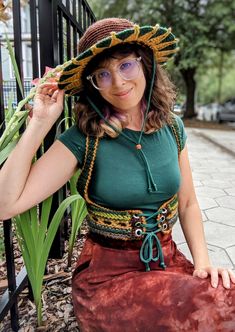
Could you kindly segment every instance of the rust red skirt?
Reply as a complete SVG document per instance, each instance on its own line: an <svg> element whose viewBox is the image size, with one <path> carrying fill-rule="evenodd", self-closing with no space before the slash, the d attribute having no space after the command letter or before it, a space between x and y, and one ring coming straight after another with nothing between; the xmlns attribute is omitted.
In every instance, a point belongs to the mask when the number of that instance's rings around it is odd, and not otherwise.
<svg viewBox="0 0 235 332"><path fill-rule="evenodd" d="M74 310L81 332L177 332L182 331L189 332L235 332L235 286L226 291L220 283L217 289L212 288L209 279L203 280L192 276L193 266L177 248L170 235L166 235L161 238L161 242L165 260L167 267L165 271L159 268L158 262L150 263L151 271L146 272L144 264L140 260L138 247L140 242L117 249L111 247L110 243L106 244L88 237L86 241L73 275L72 291Z"/></svg>

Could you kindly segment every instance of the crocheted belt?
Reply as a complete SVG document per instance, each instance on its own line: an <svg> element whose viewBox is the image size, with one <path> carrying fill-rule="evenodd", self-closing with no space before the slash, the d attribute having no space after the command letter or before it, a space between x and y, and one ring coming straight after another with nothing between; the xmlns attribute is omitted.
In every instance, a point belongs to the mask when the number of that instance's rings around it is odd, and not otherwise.
<svg viewBox="0 0 235 332"><path fill-rule="evenodd" d="M106 238L125 240L142 240L142 244L140 250L140 260L146 265L146 271L150 270L149 264L151 261L155 262L159 260L159 264L164 270L166 266L164 262L164 258L160 241L157 235L160 232L167 234L171 232L173 226L177 220L178 216L178 202L177 195L175 195L170 199L163 203L157 211L151 214L145 214L139 210L131 210L117 211L106 209L92 205L88 205L88 210L89 214L87 219L90 230L93 234L99 234ZM158 248L154 257L153 251L154 247Z"/></svg>

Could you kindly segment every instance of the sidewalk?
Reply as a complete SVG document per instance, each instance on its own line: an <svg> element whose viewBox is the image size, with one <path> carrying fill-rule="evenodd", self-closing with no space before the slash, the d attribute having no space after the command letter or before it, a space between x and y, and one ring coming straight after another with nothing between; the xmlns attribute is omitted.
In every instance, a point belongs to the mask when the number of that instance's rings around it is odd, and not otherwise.
<svg viewBox="0 0 235 332"><path fill-rule="evenodd" d="M186 128L188 139L187 143L188 145L189 155L197 197L201 208L204 224L205 234L211 260L214 265L235 269L235 139L235 131L224 131L208 129ZM191 257L179 223L178 222L173 231L174 240L177 244L179 249L191 260Z"/></svg>

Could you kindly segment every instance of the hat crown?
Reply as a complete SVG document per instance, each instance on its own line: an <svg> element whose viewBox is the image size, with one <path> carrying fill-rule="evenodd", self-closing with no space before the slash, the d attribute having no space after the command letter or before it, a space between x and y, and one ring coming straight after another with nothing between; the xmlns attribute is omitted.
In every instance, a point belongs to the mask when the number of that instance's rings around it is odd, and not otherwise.
<svg viewBox="0 0 235 332"><path fill-rule="evenodd" d="M82 37L81 38L78 45L78 49L79 53L82 53L98 42L107 37L109 37L111 32L118 32L122 31L126 29L133 28L134 24L130 21L126 19L118 18L108 18L97 21L90 26L89 26Z"/></svg>

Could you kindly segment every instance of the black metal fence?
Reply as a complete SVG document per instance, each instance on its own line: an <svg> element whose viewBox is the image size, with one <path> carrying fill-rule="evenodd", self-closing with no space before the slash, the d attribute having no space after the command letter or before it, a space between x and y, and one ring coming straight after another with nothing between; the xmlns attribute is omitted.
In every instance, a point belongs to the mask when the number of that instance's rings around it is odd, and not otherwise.
<svg viewBox="0 0 235 332"><path fill-rule="evenodd" d="M96 20L86 0L29 0L27 4L30 24L29 39L32 52L32 78L40 77L43 75L46 66L53 67L77 55L77 43L80 37L88 26ZM24 267L20 272L17 277L15 275L11 220L3 222L4 230L4 238L5 246L8 284L8 288L2 296L0 300L0 320L1 322L10 309L11 316L11 326L14 331L18 331L19 327L18 319L17 296L25 285L27 281L27 275ZM13 21L13 40L16 62L18 66L22 83L24 80L24 75L22 53L22 41L24 41L24 35L22 32L22 19L21 15L22 11L20 0L14 0L12 9ZM16 82L12 80L9 87L3 80L2 68L0 64L0 123L3 123L5 118L5 110L9 91L13 90L14 96L13 100L19 102L22 98L20 90ZM51 252L51 257L62 257L64 248L63 235L64 231L62 223L56 237L54 245ZM44 150L47 150L53 142L55 136L56 128L54 127L47 136L44 141ZM54 195L52 213L57 209L61 195ZM25 94L27 94L30 84L29 80L24 86ZM0 127L0 135L4 129L4 127ZM2 63L1 58L1 47L0 50L0 63ZM71 108L72 101L70 99L69 106ZM0 46L5 41L1 40Z"/></svg>
<svg viewBox="0 0 235 332"><path fill-rule="evenodd" d="M6 108L7 110L9 101L11 102L11 106L14 108L16 108L17 104L17 85L16 81L12 79L12 80L3 81L3 103L5 110ZM23 84L25 95L29 95L28 94L33 86L30 80L24 80Z"/></svg>

